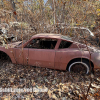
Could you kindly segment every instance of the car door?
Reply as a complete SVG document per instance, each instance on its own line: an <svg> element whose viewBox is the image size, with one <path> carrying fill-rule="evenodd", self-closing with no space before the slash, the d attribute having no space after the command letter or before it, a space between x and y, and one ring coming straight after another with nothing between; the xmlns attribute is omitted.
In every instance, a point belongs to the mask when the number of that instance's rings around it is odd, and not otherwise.
<svg viewBox="0 0 100 100"><path fill-rule="evenodd" d="M30 65L42 67L53 68L54 66L55 51L55 47L57 43L57 40L53 39L43 38L36 38L32 40L25 46L25 48L29 48L29 57L28 64Z"/></svg>

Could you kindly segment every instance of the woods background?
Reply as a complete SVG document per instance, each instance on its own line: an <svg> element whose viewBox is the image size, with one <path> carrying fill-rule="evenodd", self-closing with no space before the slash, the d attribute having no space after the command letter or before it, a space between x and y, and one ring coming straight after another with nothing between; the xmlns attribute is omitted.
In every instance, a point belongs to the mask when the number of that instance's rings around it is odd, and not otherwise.
<svg viewBox="0 0 100 100"><path fill-rule="evenodd" d="M98 0L76 0L48 0L45 4L44 0L0 0L0 23L4 23L3 22L10 24L8 23L16 21L21 22L23 22L24 26L29 24L32 27L36 30L40 32L47 30L47 28L54 24L59 23L63 23L67 25L68 26L84 26L89 28L92 30L95 28L93 27L97 28L99 26L100 22L100 1Z"/></svg>

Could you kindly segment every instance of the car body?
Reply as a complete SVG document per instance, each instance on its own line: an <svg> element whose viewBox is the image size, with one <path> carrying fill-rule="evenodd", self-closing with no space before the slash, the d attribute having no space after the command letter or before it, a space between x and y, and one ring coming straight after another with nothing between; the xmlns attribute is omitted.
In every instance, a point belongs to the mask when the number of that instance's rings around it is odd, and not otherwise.
<svg viewBox="0 0 100 100"><path fill-rule="evenodd" d="M92 41L95 37L94 33L89 30L88 28L82 27L70 27L67 26L63 27L58 27L54 30L52 32L56 33L54 32L58 33L62 33L60 34L69 36L73 37L76 37L81 38L79 39L86 38L87 40L91 39Z"/></svg>
<svg viewBox="0 0 100 100"><path fill-rule="evenodd" d="M76 33L77 35L77 33L81 35L81 36L85 35L83 36L94 36L93 32L91 32L88 28L82 27L66 27L66 32L68 33L72 33L72 31L74 35Z"/></svg>
<svg viewBox="0 0 100 100"><path fill-rule="evenodd" d="M80 69L85 70L85 73L88 74L91 70L91 68L100 68L100 56L99 49L97 52L94 48L86 46L87 45L83 44L73 41L69 37L58 34L42 33L41 34L37 34L32 37L28 42L25 42L25 43L21 41L10 44L7 45L7 48L0 46L0 52L5 55L8 55L13 63L19 64L28 65L36 66L49 68L63 70L73 71L75 72L78 70L80 73L80 70L77 69Z"/></svg>

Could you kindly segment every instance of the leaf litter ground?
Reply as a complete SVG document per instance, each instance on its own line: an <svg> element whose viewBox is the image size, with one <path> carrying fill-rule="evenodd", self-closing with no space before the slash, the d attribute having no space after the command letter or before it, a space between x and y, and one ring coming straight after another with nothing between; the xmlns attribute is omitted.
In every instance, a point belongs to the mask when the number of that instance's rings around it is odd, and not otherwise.
<svg viewBox="0 0 100 100"><path fill-rule="evenodd" d="M85 98L91 79L91 75L83 75L74 73L70 73L66 71L53 70L51 69L38 67L30 66L26 66L13 64L10 62L5 62L0 65L0 88L34 88L41 89L46 88L49 90L46 92L41 92L37 91L29 92L20 92L16 93L12 92L0 92L0 96L1 100L38 100L79 100L77 99L81 100ZM92 82L87 98L89 100L100 100L100 70L95 70L94 76L92 78Z"/></svg>

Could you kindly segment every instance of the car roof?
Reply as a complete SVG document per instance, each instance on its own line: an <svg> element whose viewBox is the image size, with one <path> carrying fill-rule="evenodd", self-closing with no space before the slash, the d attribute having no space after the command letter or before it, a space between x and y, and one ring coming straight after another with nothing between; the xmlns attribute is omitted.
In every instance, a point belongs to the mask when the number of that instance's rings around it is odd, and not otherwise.
<svg viewBox="0 0 100 100"><path fill-rule="evenodd" d="M32 37L33 39L34 36L39 37L54 38L59 39L69 40L72 41L72 39L70 37L59 34L47 33L39 33L41 34L37 34Z"/></svg>
<svg viewBox="0 0 100 100"><path fill-rule="evenodd" d="M89 29L85 27L65 27L68 28L73 28L84 29Z"/></svg>
<svg viewBox="0 0 100 100"><path fill-rule="evenodd" d="M95 35L86 27L66 27L66 29L84 29L88 31L89 31L90 35L93 36Z"/></svg>
<svg viewBox="0 0 100 100"><path fill-rule="evenodd" d="M46 37L57 38L61 38L61 35L59 34L47 33L40 33L33 36L42 37Z"/></svg>

